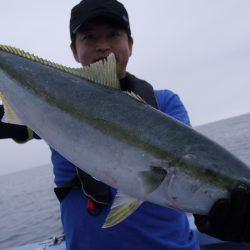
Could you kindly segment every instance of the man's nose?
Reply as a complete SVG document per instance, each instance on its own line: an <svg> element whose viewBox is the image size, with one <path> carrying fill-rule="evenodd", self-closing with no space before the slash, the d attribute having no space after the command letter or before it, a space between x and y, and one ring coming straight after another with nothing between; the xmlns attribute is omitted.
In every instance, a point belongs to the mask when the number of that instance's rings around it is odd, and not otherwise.
<svg viewBox="0 0 250 250"><path fill-rule="evenodd" d="M111 47L109 42L106 40L101 40L103 41L99 41L96 46L96 51L100 52L104 52L106 53L111 51Z"/></svg>

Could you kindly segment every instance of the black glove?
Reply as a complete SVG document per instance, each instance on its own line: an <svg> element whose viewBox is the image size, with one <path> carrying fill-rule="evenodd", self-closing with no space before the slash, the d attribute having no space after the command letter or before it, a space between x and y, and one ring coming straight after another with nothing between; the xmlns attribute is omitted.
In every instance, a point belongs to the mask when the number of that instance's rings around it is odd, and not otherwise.
<svg viewBox="0 0 250 250"><path fill-rule="evenodd" d="M233 190L230 199L222 199L217 201L213 206L208 215L194 215L196 225L199 231L206 234L224 241L245 242L250 242L250 187L244 184L240 184Z"/></svg>
<svg viewBox="0 0 250 250"><path fill-rule="evenodd" d="M4 115L4 110L3 105L0 105L0 123Z"/></svg>
<svg viewBox="0 0 250 250"><path fill-rule="evenodd" d="M3 105L0 105L0 139L6 139L11 138L18 142L24 142L28 140L29 138L28 128L26 126L20 125L10 124L6 123L2 123L1 121L4 114L4 110Z"/></svg>

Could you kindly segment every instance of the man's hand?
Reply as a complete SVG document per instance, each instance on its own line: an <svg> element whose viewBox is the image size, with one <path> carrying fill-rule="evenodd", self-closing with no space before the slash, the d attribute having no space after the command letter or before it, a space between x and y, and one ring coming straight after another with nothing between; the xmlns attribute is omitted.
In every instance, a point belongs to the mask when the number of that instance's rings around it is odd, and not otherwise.
<svg viewBox="0 0 250 250"><path fill-rule="evenodd" d="M245 242L250 242L250 187L244 184L240 184L233 190L230 199L222 199L217 201L213 206L208 215L194 215L195 223L197 227L200 232L205 233L213 237L220 239L224 241Z"/></svg>
<svg viewBox="0 0 250 250"><path fill-rule="evenodd" d="M19 143L23 143L31 139L32 139L33 135L32 131L27 128L26 126L20 125L10 124L1 122L2 118L4 114L4 110L3 105L0 105L0 139L6 139L11 138L17 142Z"/></svg>

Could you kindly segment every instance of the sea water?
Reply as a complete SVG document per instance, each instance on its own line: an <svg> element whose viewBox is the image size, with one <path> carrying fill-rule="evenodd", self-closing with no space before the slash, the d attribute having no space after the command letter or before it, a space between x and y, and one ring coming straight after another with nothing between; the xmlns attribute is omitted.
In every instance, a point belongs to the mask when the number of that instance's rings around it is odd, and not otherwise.
<svg viewBox="0 0 250 250"><path fill-rule="evenodd" d="M52 166L48 165L6 175L0 177L0 249L2 250L10 247L22 245L29 243L46 240L52 236L61 234L63 232L60 220L59 203L53 192L54 185L53 183Z"/></svg>

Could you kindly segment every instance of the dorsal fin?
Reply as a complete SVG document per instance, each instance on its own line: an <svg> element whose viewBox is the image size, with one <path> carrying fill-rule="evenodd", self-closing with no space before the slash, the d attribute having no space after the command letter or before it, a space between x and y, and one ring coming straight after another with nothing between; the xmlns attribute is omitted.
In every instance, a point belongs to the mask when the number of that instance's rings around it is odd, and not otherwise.
<svg viewBox="0 0 250 250"><path fill-rule="evenodd" d="M140 96L136 94L133 92L125 91L125 93L138 101L142 103L147 104L145 100Z"/></svg>
<svg viewBox="0 0 250 250"><path fill-rule="evenodd" d="M119 80L117 75L116 66L116 60L114 54L112 53L108 56L107 60L102 60L81 68L73 68L64 66L44 59L19 49L15 48L11 46L3 45L0 44L0 51L11 53L22 57L54 68L77 76L83 78L87 79L99 84L117 89L121 88L120 87Z"/></svg>
<svg viewBox="0 0 250 250"><path fill-rule="evenodd" d="M116 70L116 62L115 57L113 53L112 53L106 58L108 59L103 61L101 60L96 62L88 66L85 66L81 68L77 69L75 69L77 73L81 77L85 78L92 81L106 86L111 88L120 89L120 85Z"/></svg>

